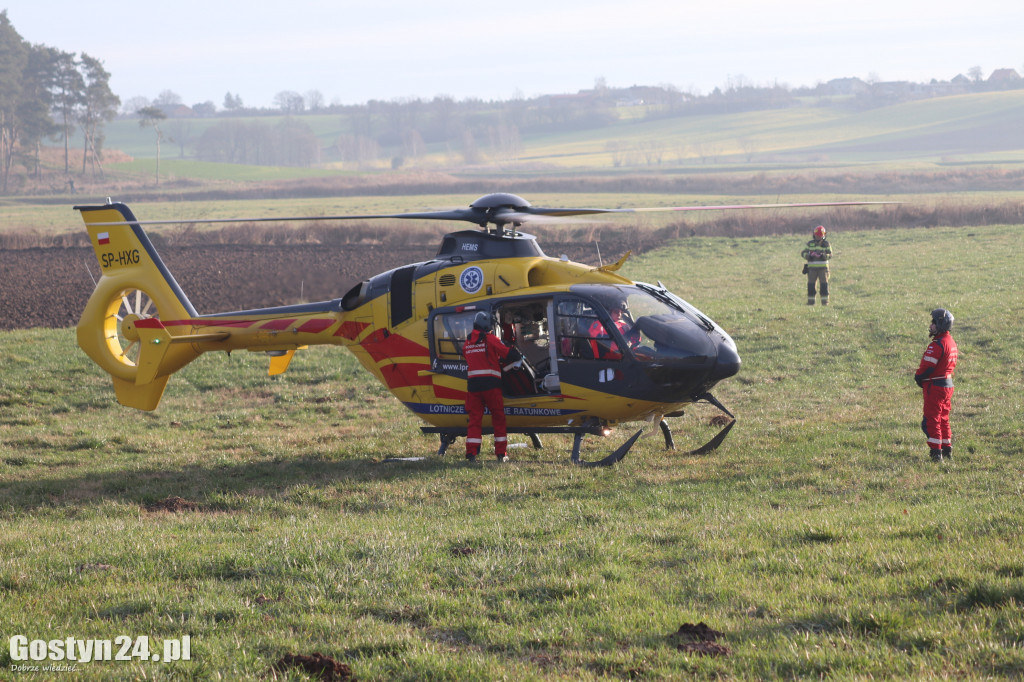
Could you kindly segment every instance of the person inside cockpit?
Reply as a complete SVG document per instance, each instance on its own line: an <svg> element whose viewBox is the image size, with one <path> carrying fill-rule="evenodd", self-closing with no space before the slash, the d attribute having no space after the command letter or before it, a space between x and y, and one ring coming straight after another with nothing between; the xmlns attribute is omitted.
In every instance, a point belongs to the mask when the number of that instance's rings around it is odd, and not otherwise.
<svg viewBox="0 0 1024 682"><path fill-rule="evenodd" d="M599 320L595 320L590 327L589 333L591 346L595 359L616 360L623 358L622 352L604 324ZM635 348L641 341L640 334L634 330L632 321L621 305L610 307L609 312L612 322L625 339L630 348Z"/></svg>

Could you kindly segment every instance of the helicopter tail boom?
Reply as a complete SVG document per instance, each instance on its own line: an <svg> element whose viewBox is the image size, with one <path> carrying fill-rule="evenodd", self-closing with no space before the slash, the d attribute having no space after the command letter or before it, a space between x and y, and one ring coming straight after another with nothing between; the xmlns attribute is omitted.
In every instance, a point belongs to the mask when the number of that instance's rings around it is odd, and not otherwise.
<svg viewBox="0 0 1024 682"><path fill-rule="evenodd" d="M122 404L144 410L155 409L161 398L169 376L199 356L195 336L173 336L163 324L168 320L188 319L196 316L196 311L166 267L128 207L117 202L99 206L76 206L83 218L101 271L101 275L77 325L77 343L87 355L112 377L117 397Z"/></svg>

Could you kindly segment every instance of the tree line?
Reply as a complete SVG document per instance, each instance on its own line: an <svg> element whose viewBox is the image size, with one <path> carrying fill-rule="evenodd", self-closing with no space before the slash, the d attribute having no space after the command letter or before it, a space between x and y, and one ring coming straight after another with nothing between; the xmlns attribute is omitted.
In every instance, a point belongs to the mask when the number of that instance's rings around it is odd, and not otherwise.
<svg viewBox="0 0 1024 682"><path fill-rule="evenodd" d="M101 155L104 140L103 125L116 117L120 100L109 88L110 76L100 60L84 53L77 54L44 45L36 45L26 42L11 24L4 9L0 14L0 192L8 192L12 168L16 161L24 165L29 174L39 178L41 164L40 153L44 140L63 140L65 175L70 183L70 140L76 128L83 132L83 174L90 166L102 174Z"/></svg>

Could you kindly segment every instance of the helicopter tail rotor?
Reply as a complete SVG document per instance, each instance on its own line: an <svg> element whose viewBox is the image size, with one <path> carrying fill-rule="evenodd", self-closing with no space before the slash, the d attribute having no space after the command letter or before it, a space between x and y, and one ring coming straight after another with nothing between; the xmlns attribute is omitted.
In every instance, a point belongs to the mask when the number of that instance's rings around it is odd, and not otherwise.
<svg viewBox="0 0 1024 682"><path fill-rule="evenodd" d="M117 397L122 404L144 410L154 410L161 398L169 376L199 355L191 343L177 343L165 326L166 321L195 318L196 312L164 265L149 239L138 225L128 207L122 204L108 204L101 206L78 207L86 224L102 274L83 312L77 327L78 344L91 359L112 377Z"/></svg>

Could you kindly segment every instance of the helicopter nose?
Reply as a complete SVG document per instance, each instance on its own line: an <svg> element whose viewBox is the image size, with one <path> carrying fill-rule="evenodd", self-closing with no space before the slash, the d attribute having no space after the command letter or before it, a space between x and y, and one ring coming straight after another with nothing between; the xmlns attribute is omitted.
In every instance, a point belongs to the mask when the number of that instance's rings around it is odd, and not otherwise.
<svg viewBox="0 0 1024 682"><path fill-rule="evenodd" d="M709 375L709 379L716 383L737 374L740 368L741 361L737 351L732 345L722 342L717 344L717 357L716 362Z"/></svg>

